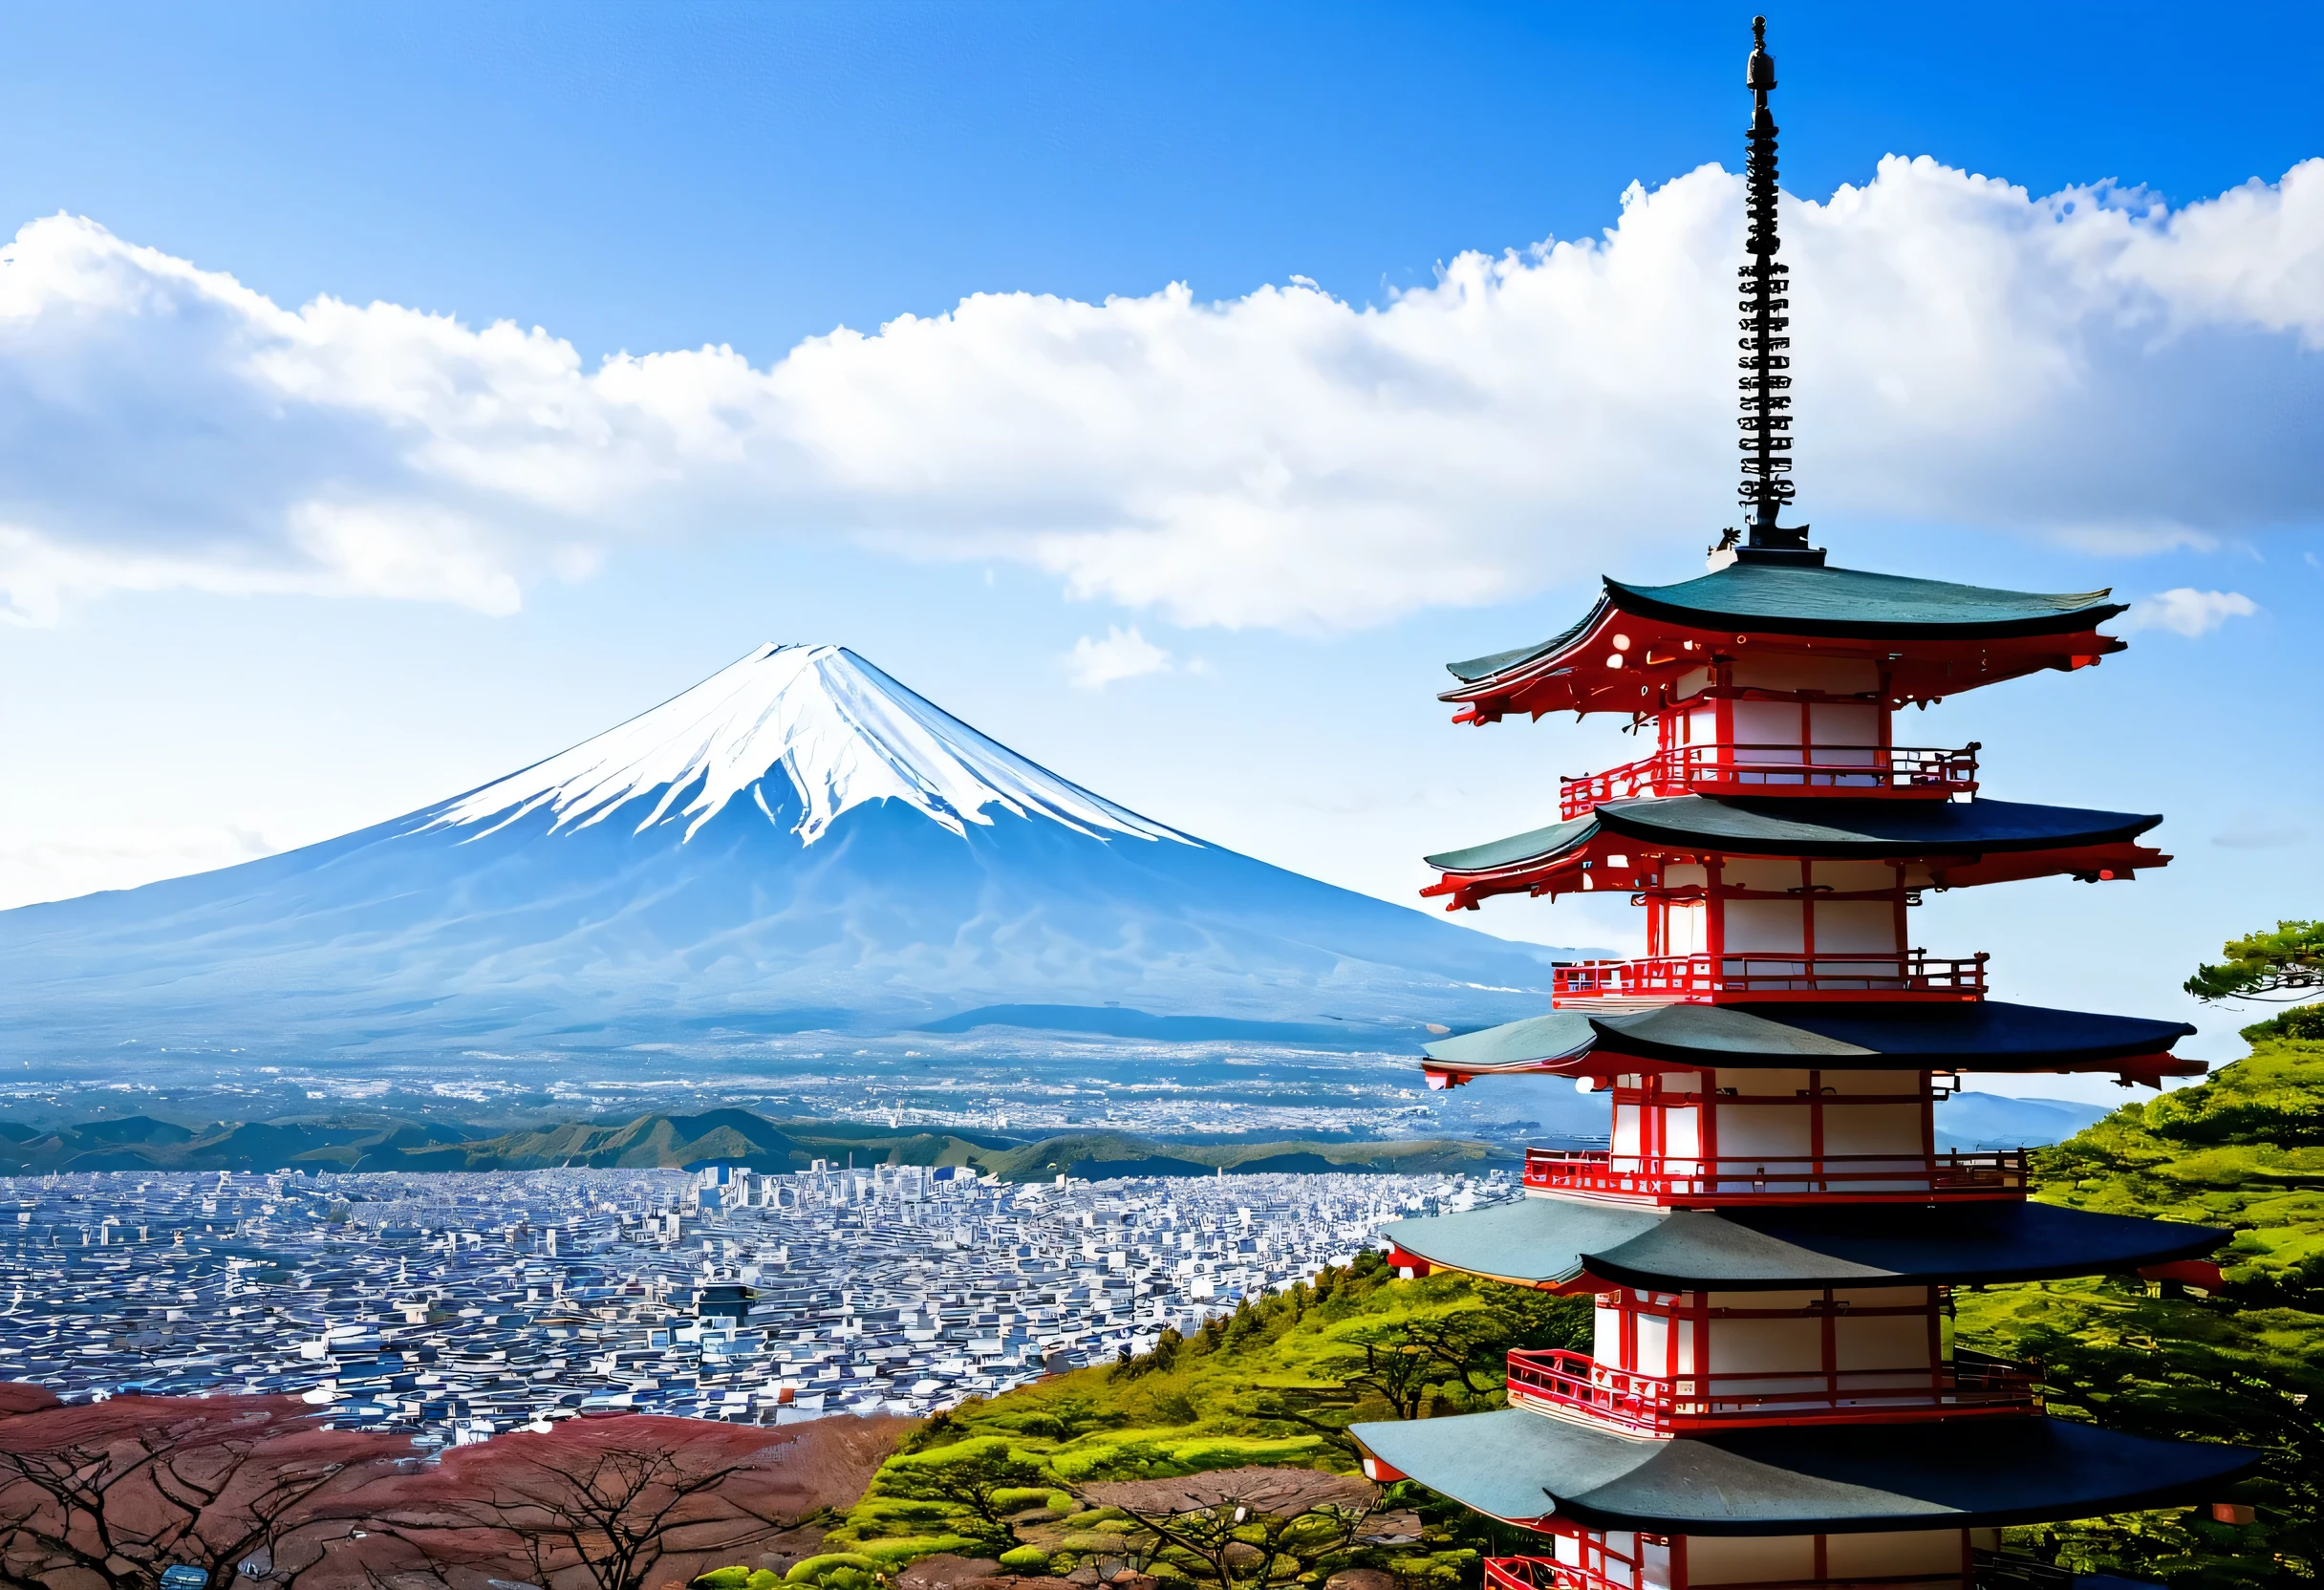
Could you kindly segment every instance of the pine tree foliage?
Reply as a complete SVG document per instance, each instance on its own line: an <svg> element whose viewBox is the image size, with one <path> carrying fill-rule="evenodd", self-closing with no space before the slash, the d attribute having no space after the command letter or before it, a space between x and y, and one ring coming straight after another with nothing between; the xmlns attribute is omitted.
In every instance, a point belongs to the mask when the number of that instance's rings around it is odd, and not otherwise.
<svg viewBox="0 0 2324 1590"><path fill-rule="evenodd" d="M2184 991L2209 1002L2233 999L2261 999L2284 997L2306 999L2324 987L2324 920L2280 921L2275 928L2226 942L2222 963L2201 965L2184 985Z"/></svg>

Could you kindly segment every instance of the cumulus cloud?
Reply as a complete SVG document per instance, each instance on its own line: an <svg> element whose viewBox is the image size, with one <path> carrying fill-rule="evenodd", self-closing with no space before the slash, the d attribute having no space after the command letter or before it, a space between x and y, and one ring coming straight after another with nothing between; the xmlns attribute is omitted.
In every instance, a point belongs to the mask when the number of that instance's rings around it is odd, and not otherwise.
<svg viewBox="0 0 2324 1590"><path fill-rule="evenodd" d="M2218 628L2231 617L2249 617L2259 611L2254 600L2240 592L2197 590L2184 587L2166 591L2134 604L2120 626L2126 631L2163 628L2192 639Z"/></svg>
<svg viewBox="0 0 2324 1590"><path fill-rule="evenodd" d="M1135 627L1109 626L1108 636L1100 641L1086 635L1079 637L1065 659L1075 687L1097 691L1113 682L1169 670L1173 660L1169 652L1147 641Z"/></svg>
<svg viewBox="0 0 2324 1590"><path fill-rule="evenodd" d="M1154 610L1180 623L1331 628L1376 622L1426 605L1498 600L1603 561L1607 541L1697 548L1732 518L1732 278L1742 228L1740 179L1713 167L1632 191L1606 234L1498 258L1459 255L1433 284L1372 308L1346 304L1300 280L1220 303L1177 289L1094 304L1009 292L973 296L949 314L809 339L765 369L721 346L585 362L554 334L325 298L288 310L221 275L63 216L27 226L0 273L0 583L8 612L37 622L111 590L290 591L433 600L506 612L542 578L580 576L625 545L738 526L771 536L842 534L910 556L1016 559L1054 572L1072 592ZM2170 213L2139 193L2098 186L2041 196L1925 161L1893 160L1820 204L1787 200L1803 511L1829 536L1869 522L1961 524L2141 548L2194 544L2318 518L2324 485L2305 464L2324 441L2324 161Z"/></svg>

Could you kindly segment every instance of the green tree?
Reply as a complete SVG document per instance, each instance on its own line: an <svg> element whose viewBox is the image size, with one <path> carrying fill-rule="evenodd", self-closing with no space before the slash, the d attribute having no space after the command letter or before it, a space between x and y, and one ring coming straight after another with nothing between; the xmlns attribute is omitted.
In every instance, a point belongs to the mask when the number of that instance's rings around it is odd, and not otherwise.
<svg viewBox="0 0 2324 1590"><path fill-rule="evenodd" d="M937 1503L958 1509L973 1516L977 1526L971 1531L1001 1545L1014 1544L1014 1533L1003 1520L1000 1493L1051 1484L1051 1476L1039 1465L1015 1453L1004 1440L970 1441L891 1462L879 1474L878 1493L896 1499Z"/></svg>
<svg viewBox="0 0 2324 1590"><path fill-rule="evenodd" d="M1494 1284L1447 1308L1413 1312L1378 1321L1360 1318L1334 1330L1362 1360L1341 1371L1345 1383L1377 1394L1402 1419L1417 1418L1429 1390L1443 1384L1458 1384L1473 1405L1483 1404L1502 1387L1509 1351L1580 1346L1590 1339L1592 1300L1586 1297L1567 1298L1519 1287Z"/></svg>
<svg viewBox="0 0 2324 1590"><path fill-rule="evenodd" d="M2255 933L2225 943L2222 963L2201 965L2183 986L2186 992L2209 1003L2228 999L2309 999L2324 988L2324 920L2280 921L2273 931Z"/></svg>
<svg viewBox="0 0 2324 1590"><path fill-rule="evenodd" d="M1093 1505L1119 1510L1151 1537L1157 1558L1217 1590L1255 1590L1310 1578L1338 1565L1350 1554L1362 1524L1379 1507L1379 1491L1363 1478L1306 1470L1249 1466L1179 1478L1137 1480L1085 1486L1081 1494Z"/></svg>

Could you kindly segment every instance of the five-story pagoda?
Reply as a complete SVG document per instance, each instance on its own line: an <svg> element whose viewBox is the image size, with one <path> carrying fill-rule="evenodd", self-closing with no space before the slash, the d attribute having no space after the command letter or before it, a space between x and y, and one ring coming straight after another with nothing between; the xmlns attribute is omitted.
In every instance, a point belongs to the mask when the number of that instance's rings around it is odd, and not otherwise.
<svg viewBox="0 0 2324 1590"><path fill-rule="evenodd" d="M1613 1095L1608 1152L1529 1154L1521 1203L1389 1226L1393 1263L1597 1298L1592 1350L1510 1354L1506 1410L1353 1428L1375 1479L1409 1478L1540 1537L1539 1554L1487 1561L1496 1590L1966 1586L2000 1527L2191 1501L2251 1464L2240 1449L2141 1439L2046 1418L2029 1371L1953 1347L1948 1292L1958 1285L2128 1272L2195 1277L2227 1232L2028 1203L2022 1154L1937 1152L1932 1106L1965 1072L2100 1072L2153 1085L2203 1069L2169 1053L2186 1025L1989 1000L1983 955L1937 958L1915 946L1911 917L1925 892L2059 874L2112 883L2170 859L2139 842L2160 817L2004 802L1983 796L1976 749L1897 745L1896 711L2042 669L2077 670L2122 647L2096 627L2124 610L2104 592L2037 595L1839 569L1780 517L1791 501L1786 280L1778 260L1774 72L1760 24L1749 69L1749 263L1741 269L1745 533L1730 532L1707 576L1659 588L1615 582L1574 627L1544 643L1452 665L1456 722L1490 723L1513 713L1615 712L1654 732L1652 756L1564 785L1556 825L1430 859L1450 910L1499 893L1624 891L1647 913L1647 956L1559 967L1550 1014L1430 1044L1427 1071L1436 1086L1501 1071L1572 1076Z"/></svg>

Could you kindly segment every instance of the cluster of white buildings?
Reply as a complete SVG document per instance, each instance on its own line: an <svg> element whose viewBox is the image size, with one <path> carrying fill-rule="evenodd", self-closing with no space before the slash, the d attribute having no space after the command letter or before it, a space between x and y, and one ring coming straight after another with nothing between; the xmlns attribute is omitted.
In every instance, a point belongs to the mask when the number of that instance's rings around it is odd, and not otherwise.
<svg viewBox="0 0 2324 1590"><path fill-rule="evenodd" d="M1325 1174L1001 1184L947 1167L820 1168L802 1172L567 1170L455 1175L92 1172L0 1182L0 1380L34 1380L68 1397L228 1391L300 1393L347 1425L411 1429L423 1444L459 1442L597 1407L768 1422L837 1412L922 1413L1065 1368L1147 1349L1157 1335L1353 1257L1388 1219L1516 1196L1511 1176Z"/></svg>

